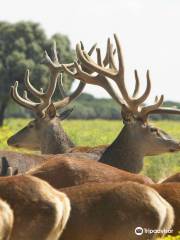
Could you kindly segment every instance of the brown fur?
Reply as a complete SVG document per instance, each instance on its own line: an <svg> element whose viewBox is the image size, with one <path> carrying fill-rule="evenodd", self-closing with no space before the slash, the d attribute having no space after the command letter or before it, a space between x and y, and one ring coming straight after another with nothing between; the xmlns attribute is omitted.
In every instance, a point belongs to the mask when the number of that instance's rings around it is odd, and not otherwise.
<svg viewBox="0 0 180 240"><path fill-rule="evenodd" d="M2 199L6 201L10 205L13 210L15 219L12 233L11 240L40 240L45 240L58 239L66 223L63 219L65 214L65 216L69 215L70 207L68 209L66 206L66 210L64 213L64 205L66 201L69 206L69 201L66 196L62 193L57 191L51 187L48 183L37 178L28 176L13 176L11 177L4 177L0 178L0 195ZM64 218L67 220L67 217Z"/></svg>
<svg viewBox="0 0 180 240"><path fill-rule="evenodd" d="M169 176L169 177L162 181L162 183L175 182L180 182L180 173L177 173L171 176Z"/></svg>
<svg viewBox="0 0 180 240"><path fill-rule="evenodd" d="M9 240L10 238L10 237L12 230L13 226L14 218L13 212L9 205L4 201L0 199L0 240Z"/></svg>
<svg viewBox="0 0 180 240"><path fill-rule="evenodd" d="M88 182L101 182L114 181L120 182L123 181L132 181L146 184L147 183L152 183L153 181L149 178L145 176L131 173L112 167L105 164L90 160L74 158L64 157L60 155L56 155L46 162L40 166L27 172L27 174L38 177L50 183L53 187L58 188L67 187L82 184Z"/></svg>
<svg viewBox="0 0 180 240"><path fill-rule="evenodd" d="M167 201L169 202L174 209L175 215L175 220L173 228L172 226L173 231L173 235L177 235L180 230L180 184L178 183L166 183L162 184L157 184L149 185L154 189Z"/></svg>
<svg viewBox="0 0 180 240"><path fill-rule="evenodd" d="M63 240L117 240L155 239L155 235L150 235L144 234L141 236L136 236L134 232L136 227L140 226L144 228L157 229L162 229L163 223L169 219L168 225L166 227L170 228L173 223L173 211L170 205L163 200L156 191L146 186L140 184L129 182L125 182L123 183L114 183L98 184L100 183L82 185L74 187L61 189L70 198L72 209L70 218L65 230L60 239ZM160 213L164 211L164 215Z"/></svg>
<svg viewBox="0 0 180 240"><path fill-rule="evenodd" d="M41 166L33 170L28 172L28 174L41 178L49 182L53 186L57 188L68 187L81 184L94 182L101 183L106 183L110 181L114 182L131 181L146 184L151 184L152 180L147 177L138 174L134 174L118 169L108 166L107 165L89 160L72 159L67 157L63 158L62 157L55 156L47 162ZM176 235L178 229L180 229L180 222L178 221L180 212L179 208L180 206L180 184L171 183L170 185L161 184L151 185L154 188L172 205L175 211L176 219L174 227L174 232ZM164 190L168 191L166 195L164 195ZM172 193L175 192L176 194Z"/></svg>
<svg viewBox="0 0 180 240"><path fill-rule="evenodd" d="M13 172L17 171L18 169L18 173L23 173L32 168L44 162L49 156L48 157L45 155L39 155L22 153L9 151L2 151L1 149L0 154L0 159L1 159L5 157L9 166L13 168ZM0 171L2 176L4 175L3 172L4 170L2 164L2 159L0 162ZM6 170L7 172L7 169Z"/></svg>
<svg viewBox="0 0 180 240"><path fill-rule="evenodd" d="M101 145L93 147L83 146L79 146L72 148L67 151L70 153L75 153L79 152L84 153L91 153L98 154L99 156L103 154L103 153L109 145Z"/></svg>

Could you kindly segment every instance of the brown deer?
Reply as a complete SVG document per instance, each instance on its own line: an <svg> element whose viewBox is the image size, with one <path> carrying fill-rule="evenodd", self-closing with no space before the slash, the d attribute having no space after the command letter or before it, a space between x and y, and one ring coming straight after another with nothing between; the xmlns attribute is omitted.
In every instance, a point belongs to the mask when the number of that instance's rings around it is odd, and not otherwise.
<svg viewBox="0 0 180 240"><path fill-rule="evenodd" d="M179 114L180 110L160 107L163 102L163 94L158 100L158 97L153 105L144 106L144 102L147 98L151 89L151 83L149 75L149 71L147 71L147 86L145 91L142 95L138 97L139 85L139 78L136 70L135 72L136 86L133 96L131 98L127 91L124 80L124 67L119 40L115 34L115 39L118 58L118 68L116 66L112 51L113 47L109 39L107 43L107 51L106 53L109 57L109 68L105 67L102 60L100 49L97 49L97 63L83 50L80 44L77 44L76 51L79 62L74 63L76 71L71 71L67 66L63 66L65 71L72 76L86 83L98 85L104 88L111 96L120 105L124 126L120 133L113 143L109 146L104 148L104 151L99 158L99 161L128 171L137 173L142 169L144 156L156 155L167 152L174 152L180 150L180 143L174 140L166 133L162 130L148 124L147 118L151 114L164 113L175 114ZM113 88L109 80L110 77L115 83L122 96L118 95ZM93 73L93 75L88 73L81 68L90 69ZM81 148L76 148L70 152L83 151ZM86 150L85 151L89 152L93 151L93 149ZM94 72L98 73L94 76ZM57 64L56 68L58 68Z"/></svg>
<svg viewBox="0 0 180 240"><path fill-rule="evenodd" d="M57 155L51 158L46 162L40 166L27 172L27 174L40 178L48 182L54 187L58 189L72 187L70 186L81 185L83 189L83 184L87 184L94 183L94 190L97 182L97 184L101 183L105 185L109 182L119 183L127 181L130 181L148 185L153 188L173 206L175 213L175 217L174 234L178 233L180 226L180 184L171 183L167 184L153 184L151 179L147 177L137 174L130 173L107 165L102 163L90 160L85 159L81 159L69 157L70 158Z"/></svg>
<svg viewBox="0 0 180 240"><path fill-rule="evenodd" d="M62 74L60 74L59 87L60 92L62 100L54 102L51 101L51 95L48 100L49 105L43 109L43 114L36 114L36 118L32 121L23 129L10 138L8 140L8 145L16 147L23 147L32 150L41 150L41 153L46 154L50 154L65 153L68 149L73 147L74 145L70 139L65 132L60 124L60 120L64 120L71 111L71 110L66 111L59 116L57 116L57 110L62 109L66 107L80 95L86 84L80 81L80 82L77 88L70 96L66 96L63 86L62 81ZM14 101L20 105L26 108L30 109L34 112L37 113L36 108L32 107L32 104L36 104L33 102L27 96L26 90L23 99L18 93L18 83L17 81L11 89L11 95ZM56 78L56 83L59 72L53 65L59 64L59 62L56 49L56 45L54 43L53 54L53 61L45 51L45 62L49 68L52 77L51 78L50 84L55 82L54 78ZM41 97L45 93L40 92L34 88L31 84L29 80L29 71L27 71L24 82L27 89L31 93L36 97L41 99ZM90 56L94 49L96 45L93 45L89 52ZM72 66L72 64L67 64L67 66Z"/></svg>
<svg viewBox="0 0 180 240"><path fill-rule="evenodd" d="M13 212L9 205L4 201L0 199L0 240L9 240L10 238L10 237L12 230L13 226L14 218Z"/></svg>
<svg viewBox="0 0 180 240"><path fill-rule="evenodd" d="M138 227L149 229L157 229L161 230L166 229L171 229L174 217L172 207L155 191L150 187L135 183L129 182L122 182L124 183L87 184L74 187L61 189L70 198L72 209L70 218L64 231L60 239L65 240L73 239L74 240L118 240L155 239L157 238L158 234L145 234L145 232L141 235L136 235L134 230ZM163 236L162 232L159 236Z"/></svg>
<svg viewBox="0 0 180 240"><path fill-rule="evenodd" d="M155 155L166 152L180 151L180 144L163 131L148 124L147 119L148 115L154 113L168 113L179 114L180 111L175 109L165 109L160 107L163 101L163 95L153 106L141 106L150 93L151 88L151 84L148 71L147 76L147 87L145 92L141 97L137 98L137 94L139 89L139 79L136 71L135 73L136 85L133 98L130 98L124 85L124 71L119 43L116 36L116 42L119 59L119 64L121 68L119 71L120 78L115 81L124 99L120 98L113 89L106 76L102 73L95 76L90 74L97 70L91 66L90 56L82 49L84 49L82 45L77 45L77 52L78 60L74 65L76 69L75 73L70 70L67 65L61 65L56 57L56 61L51 60L47 54L46 56L50 69L62 72L64 70L70 74L84 82L99 85L106 89L109 94L121 105L123 121L125 126L115 141L109 146L98 146L93 148L81 147L69 148L72 146L66 144L66 150L73 154L72 157L77 152L84 152L83 157L88 152L87 158L95 159L99 161L128 171L137 173L142 169L144 156ZM42 152L52 154L60 152L65 141L61 139L61 131L54 118L50 122L46 120L46 130L48 129L47 124L51 124L53 131L49 131L45 138L42 134L39 138L37 134L43 123L42 119L39 120L38 131L36 127L37 122L36 120L30 123L30 125L13 136L8 141L8 145L15 146L33 148L32 144L38 148L39 140L44 148ZM112 45L109 40L107 46L107 52L103 63L106 67L109 63L110 70L105 70L111 73L111 68L115 68L113 57ZM20 99L17 94L17 88L16 85L12 88L12 95L15 100ZM53 116L56 116L56 111L53 107L54 103L50 107ZM36 136L34 142L32 140L29 127ZM100 61L100 51L98 48L98 64ZM85 63L81 60L82 56L86 59ZM97 67L104 69L97 64L93 63ZM54 55L57 56L56 50L54 48ZM78 62L82 62L82 69ZM22 99L17 102L19 103L24 100ZM28 145L28 141L32 142ZM80 153L78 156L81 157ZM72 68L72 63L70 67ZM58 141L60 139L63 141Z"/></svg>
<svg viewBox="0 0 180 240"><path fill-rule="evenodd" d="M64 153L68 149L74 145L61 126L60 121L64 120L70 113L72 109L67 110L61 113L58 117L56 113L57 109L62 109L68 105L73 101L80 95L82 91L86 84L81 82L80 83L77 88L71 95L66 97L62 82L62 76L60 77L59 84L59 88L62 100L52 103L51 99L54 92L57 81L59 74L54 68L52 68L51 64L55 64L58 60L55 42L52 54L53 56L53 60L51 60L45 51L45 59L44 63L48 65L51 75L49 86L47 92L39 91L33 87L29 80L29 71L26 73L24 82L27 89L31 94L40 99L40 103L35 103L28 98L26 90L24 93L24 99L18 93L18 82L16 82L14 88L11 88L11 96L16 102L22 106L31 110L36 114L36 118L20 131L8 140L8 144L15 147L23 147L32 150L40 150L44 153ZM6 175L7 167L9 164L13 168L15 172L23 173L39 164L43 162L48 158L43 155L41 156L33 154L29 154L7 151L0 151L0 158L2 158L2 162L0 163L1 173L0 175L2 176ZM95 48L95 45L90 49L89 54L91 54ZM3 164L3 159L6 159L6 165ZM45 104L43 102L45 98Z"/></svg>
<svg viewBox="0 0 180 240"><path fill-rule="evenodd" d="M0 179L0 197L9 204L14 214L14 222L10 240L11 239L14 240L40 240L38 239L45 240L55 240L59 238L64 228L69 217L70 211L70 203L68 199L65 194L52 188L49 184L44 181L34 177L28 176L22 176L18 175L20 176L2 177Z"/></svg>

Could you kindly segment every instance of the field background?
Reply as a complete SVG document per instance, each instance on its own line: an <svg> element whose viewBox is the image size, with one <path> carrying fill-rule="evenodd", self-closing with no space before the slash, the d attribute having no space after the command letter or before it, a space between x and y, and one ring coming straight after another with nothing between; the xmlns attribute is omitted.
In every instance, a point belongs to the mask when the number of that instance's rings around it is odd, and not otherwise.
<svg viewBox="0 0 180 240"><path fill-rule="evenodd" d="M121 121L107 120L69 120L62 123L64 128L73 141L77 145L94 146L104 144L110 144L115 138L119 133L123 125ZM156 156L150 157L146 157L144 161L144 168L142 173L152 178L153 180L158 181L176 172L180 171L180 153L172 153ZM27 152L27 150L23 149L16 149L8 147L6 142L8 138L27 124L30 119L14 119L6 119L4 125L1 129L0 142L0 149L16 151ZM159 121L152 122L155 126L159 127L174 137L180 140L180 122L176 121L170 121L165 120Z"/></svg>

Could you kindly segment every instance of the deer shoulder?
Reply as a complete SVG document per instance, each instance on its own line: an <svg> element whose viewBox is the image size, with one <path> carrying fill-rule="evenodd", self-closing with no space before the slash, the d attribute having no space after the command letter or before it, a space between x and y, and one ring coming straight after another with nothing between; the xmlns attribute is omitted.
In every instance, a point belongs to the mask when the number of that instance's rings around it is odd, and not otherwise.
<svg viewBox="0 0 180 240"><path fill-rule="evenodd" d="M46 182L34 177L20 175L18 176L4 177L0 178L0 194L1 198L7 202L11 207L14 213L14 223L11 238L14 239L24 240L39 239L45 240L58 239L62 232L64 228L69 217L70 211L70 204L69 200L63 192L57 191L53 188Z"/></svg>

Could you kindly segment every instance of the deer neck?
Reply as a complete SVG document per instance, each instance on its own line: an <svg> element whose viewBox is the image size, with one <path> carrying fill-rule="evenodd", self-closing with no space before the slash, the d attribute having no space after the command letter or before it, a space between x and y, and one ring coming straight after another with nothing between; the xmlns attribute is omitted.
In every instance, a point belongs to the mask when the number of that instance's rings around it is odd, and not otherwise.
<svg viewBox="0 0 180 240"><path fill-rule="evenodd" d="M74 147L74 144L65 132L62 127L59 123L53 123L48 125L41 133L41 150L42 154L54 154L65 153L69 148Z"/></svg>
<svg viewBox="0 0 180 240"><path fill-rule="evenodd" d="M103 154L100 159L100 162L110 165L114 167L122 169L130 172L137 173L141 171L143 166L143 161L144 153L139 143L138 145L138 139L136 139L136 135L133 131L133 129L129 129L129 127L125 126L124 127L118 136L112 144L107 148Z"/></svg>

